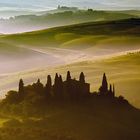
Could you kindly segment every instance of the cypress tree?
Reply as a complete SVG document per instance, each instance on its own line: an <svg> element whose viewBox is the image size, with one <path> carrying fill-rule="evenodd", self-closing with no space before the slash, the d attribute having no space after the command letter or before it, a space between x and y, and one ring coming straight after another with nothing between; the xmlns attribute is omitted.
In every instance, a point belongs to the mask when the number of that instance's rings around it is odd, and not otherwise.
<svg viewBox="0 0 140 140"><path fill-rule="evenodd" d="M47 77L46 92L47 96L50 97L51 96L52 84L51 76L49 74Z"/></svg>
<svg viewBox="0 0 140 140"><path fill-rule="evenodd" d="M47 78L47 84L50 88L52 85L52 80L50 75L48 75Z"/></svg>
<svg viewBox="0 0 140 140"><path fill-rule="evenodd" d="M102 89L105 94L108 90L108 84L105 72L103 75L102 85Z"/></svg>
<svg viewBox="0 0 140 140"><path fill-rule="evenodd" d="M62 85L63 81L62 76L60 74L59 79L59 81Z"/></svg>
<svg viewBox="0 0 140 140"><path fill-rule="evenodd" d="M41 83L39 78L37 81L37 84L40 84Z"/></svg>
<svg viewBox="0 0 140 140"><path fill-rule="evenodd" d="M22 79L20 79L19 83L19 87L18 91L19 95L19 101L23 100L25 95L24 83Z"/></svg>
<svg viewBox="0 0 140 140"><path fill-rule="evenodd" d="M70 71L67 72L67 73L65 85L65 90L66 96L71 96L72 90L73 89L72 85L72 81Z"/></svg>
<svg viewBox="0 0 140 140"><path fill-rule="evenodd" d="M113 83L113 98L115 95L115 85Z"/></svg>
<svg viewBox="0 0 140 140"><path fill-rule="evenodd" d="M83 72L81 72L79 79L79 80L81 83L85 83L85 76Z"/></svg>
<svg viewBox="0 0 140 140"><path fill-rule="evenodd" d="M44 90L43 89L43 85L40 81L40 79L38 79L36 85L35 84L35 89L37 93L42 94Z"/></svg>
<svg viewBox="0 0 140 140"><path fill-rule="evenodd" d="M108 93L110 97L113 97L112 85L110 83L109 92Z"/></svg>
<svg viewBox="0 0 140 140"><path fill-rule="evenodd" d="M57 85L58 84L58 80L59 78L57 73L56 72L55 78L54 85Z"/></svg>
<svg viewBox="0 0 140 140"><path fill-rule="evenodd" d="M21 96L24 92L24 83L22 79L20 79L19 84L19 90L18 92Z"/></svg>
<svg viewBox="0 0 140 140"><path fill-rule="evenodd" d="M109 92L112 93L112 85L110 84Z"/></svg>
<svg viewBox="0 0 140 140"><path fill-rule="evenodd" d="M54 90L54 95L57 97L59 93L58 94L59 87L58 89L59 85L59 77L57 73L56 72L54 83L54 87L52 88L54 88L53 92Z"/></svg>
<svg viewBox="0 0 140 140"><path fill-rule="evenodd" d="M71 75L69 70L67 73L67 76L66 81L70 81L71 79Z"/></svg>
<svg viewBox="0 0 140 140"><path fill-rule="evenodd" d="M56 98L61 99L63 95L63 82L61 74L59 77L57 73L55 77L54 90L54 94Z"/></svg>
<svg viewBox="0 0 140 140"><path fill-rule="evenodd" d="M59 77L58 90L60 98L62 98L64 90L63 87L63 80L61 74Z"/></svg>

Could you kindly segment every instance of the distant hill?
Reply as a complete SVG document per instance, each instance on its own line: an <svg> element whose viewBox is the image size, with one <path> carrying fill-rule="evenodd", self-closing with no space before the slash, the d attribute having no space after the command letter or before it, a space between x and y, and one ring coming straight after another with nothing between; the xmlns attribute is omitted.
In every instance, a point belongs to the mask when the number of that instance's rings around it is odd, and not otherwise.
<svg viewBox="0 0 140 140"><path fill-rule="evenodd" d="M117 11L120 13L124 13L137 16L140 16L140 10L127 10L125 11Z"/></svg>
<svg viewBox="0 0 140 140"><path fill-rule="evenodd" d="M3 27L1 30L1 32L8 33L25 32L29 31L36 30L53 27L60 26L75 24L83 23L88 22L99 21L121 20L120 19L136 18L140 16L137 13L135 16L134 12L132 15L130 11L128 13L124 11L120 12L112 11L96 11L91 9L85 10L79 10L75 8L65 7L61 7L57 9L50 11L38 12L35 14L33 13L29 15L23 15L17 16L8 20L0 20L1 22L1 26ZM7 29L8 26L8 31Z"/></svg>
<svg viewBox="0 0 140 140"><path fill-rule="evenodd" d="M120 43L124 43L129 45L131 44L133 45L139 43L140 25L140 20L138 17L137 19L133 18L131 19L120 20L108 21L90 22L88 23L78 24L67 26L58 27L49 29L20 34L8 35L1 36L0 40L4 42L8 42L22 45L38 46L60 46L64 47L77 46L83 46L83 44L92 46L95 42L98 43L104 43L100 41L103 41L107 43L108 41L113 44ZM120 38L121 35L124 38Z"/></svg>
<svg viewBox="0 0 140 140"><path fill-rule="evenodd" d="M46 11L36 12L37 15L43 15L48 14L61 13L68 11L76 12L80 9L76 7L74 7L60 6L56 7L58 8L52 10Z"/></svg>
<svg viewBox="0 0 140 140"><path fill-rule="evenodd" d="M24 11L16 10L1 10L0 13L0 20L2 18L7 19L11 17L22 15L26 15L35 14L35 12L31 11L26 11L22 10Z"/></svg>
<svg viewBox="0 0 140 140"><path fill-rule="evenodd" d="M56 8L58 9L40 11L31 10L21 9L21 10L17 8L16 10L16 8L11 10L12 9L6 10L0 10L0 19L2 18L6 19L10 19L8 18L17 16L26 15L36 15L40 16L44 15L57 13L60 12L71 11L75 12L79 10L78 9L77 7L67 7L64 6L60 7Z"/></svg>

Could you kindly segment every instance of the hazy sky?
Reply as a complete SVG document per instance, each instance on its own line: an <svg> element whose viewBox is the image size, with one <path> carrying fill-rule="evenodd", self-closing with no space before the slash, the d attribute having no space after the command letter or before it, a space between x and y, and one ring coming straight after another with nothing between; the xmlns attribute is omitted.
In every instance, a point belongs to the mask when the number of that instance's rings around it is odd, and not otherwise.
<svg viewBox="0 0 140 140"><path fill-rule="evenodd" d="M84 8L90 7L97 8L108 8L119 7L117 8L126 7L140 7L140 0L0 0L0 8L7 9L5 8L10 8L12 9L17 8L34 9L41 9L39 10L54 8L58 6L56 5L63 5L72 6L76 6Z"/></svg>

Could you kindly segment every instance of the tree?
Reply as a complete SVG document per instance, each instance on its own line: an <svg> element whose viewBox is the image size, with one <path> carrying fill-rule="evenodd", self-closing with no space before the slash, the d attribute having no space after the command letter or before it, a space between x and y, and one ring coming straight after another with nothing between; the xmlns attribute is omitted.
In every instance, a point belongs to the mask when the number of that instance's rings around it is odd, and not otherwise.
<svg viewBox="0 0 140 140"><path fill-rule="evenodd" d="M113 96L115 96L115 85L113 83Z"/></svg>
<svg viewBox="0 0 140 140"><path fill-rule="evenodd" d="M110 83L109 92L108 93L110 97L115 97L113 95L112 86Z"/></svg>
<svg viewBox="0 0 140 140"><path fill-rule="evenodd" d="M52 88L54 88L53 92L54 90L54 94L56 98L62 99L63 93L64 91L63 86L63 82L62 77L60 74L59 77L57 73L55 77L54 87Z"/></svg>
<svg viewBox="0 0 140 140"><path fill-rule="evenodd" d="M83 72L81 72L79 79L79 80L81 83L85 83L85 76Z"/></svg>
<svg viewBox="0 0 140 140"><path fill-rule="evenodd" d="M52 86L52 82L51 77L52 76L48 75L47 80L47 86L51 87Z"/></svg>
<svg viewBox="0 0 140 140"><path fill-rule="evenodd" d="M60 74L59 76L59 81L62 85L63 81L62 76Z"/></svg>
<svg viewBox="0 0 140 140"><path fill-rule="evenodd" d="M112 93L112 85L110 84L109 92Z"/></svg>
<svg viewBox="0 0 140 140"><path fill-rule="evenodd" d="M37 84L40 84L41 83L39 78L37 81Z"/></svg>
<svg viewBox="0 0 140 140"><path fill-rule="evenodd" d="M58 80L59 78L57 73L56 72L55 78L54 85L57 85L58 84Z"/></svg>
<svg viewBox="0 0 140 140"><path fill-rule="evenodd" d="M89 9L86 11L90 12L93 12L93 9Z"/></svg>
<svg viewBox="0 0 140 140"><path fill-rule="evenodd" d="M48 74L47 78L46 91L45 91L47 95L47 97L50 97L51 96L52 86L52 82L50 74L49 76Z"/></svg>
<svg viewBox="0 0 140 140"><path fill-rule="evenodd" d="M67 73L67 76L66 81L70 81L71 79L71 75L69 70Z"/></svg>
<svg viewBox="0 0 140 140"><path fill-rule="evenodd" d="M108 90L108 84L105 72L103 75L102 86L103 91L105 94Z"/></svg>
<svg viewBox="0 0 140 140"><path fill-rule="evenodd" d="M61 75L59 76L59 80L58 87L59 97L62 98L64 90L63 87L63 80Z"/></svg>
<svg viewBox="0 0 140 140"><path fill-rule="evenodd" d="M61 9L61 7L62 6L58 5L58 9Z"/></svg>
<svg viewBox="0 0 140 140"><path fill-rule="evenodd" d="M59 93L58 91L59 83L59 77L57 73L56 73L55 77L53 90L54 92L55 97L57 97Z"/></svg>
<svg viewBox="0 0 140 140"><path fill-rule="evenodd" d="M108 93L108 84L105 72L103 75L102 84L100 88L99 89L100 93L99 91L100 95L104 95Z"/></svg>
<svg viewBox="0 0 140 140"><path fill-rule="evenodd" d="M16 91L9 91L7 94L5 99L3 100L10 104L14 104L19 103L19 99L18 92Z"/></svg>
<svg viewBox="0 0 140 140"><path fill-rule="evenodd" d="M19 84L19 89L18 93L21 95L25 94L24 93L24 83L22 79L20 79Z"/></svg>
<svg viewBox="0 0 140 140"><path fill-rule="evenodd" d="M38 79L36 84L35 85L35 90L37 91L34 91L40 94L43 93L43 85L40 81L40 79Z"/></svg>

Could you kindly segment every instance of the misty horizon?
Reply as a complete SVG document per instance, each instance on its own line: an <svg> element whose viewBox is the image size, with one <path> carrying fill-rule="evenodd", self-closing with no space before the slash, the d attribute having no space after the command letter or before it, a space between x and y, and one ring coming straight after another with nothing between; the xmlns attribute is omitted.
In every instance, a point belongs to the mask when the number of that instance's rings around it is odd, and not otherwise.
<svg viewBox="0 0 140 140"><path fill-rule="evenodd" d="M9 1L11 0L5 0L4 2L1 0L0 1L0 11L7 10L14 10L29 11L27 10L36 11L43 11L50 10L54 9L58 7L58 5L72 7L84 8L103 9L103 10L108 9L113 10L113 9L117 10L122 9L126 10L131 9L140 9L140 2L136 0L131 1L129 0L116 1L112 0L93 0L95 1L87 0L80 0L82 1L74 0L67 1L65 0L53 0L55 1L47 0L35 0L37 1L30 0L26 1L28 0L21 1L15 0Z"/></svg>

